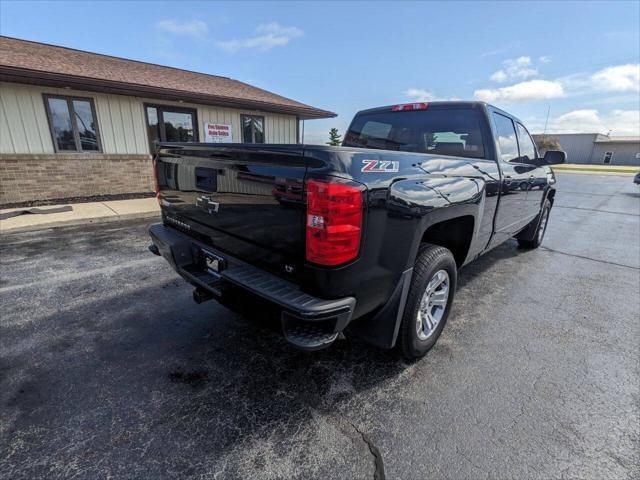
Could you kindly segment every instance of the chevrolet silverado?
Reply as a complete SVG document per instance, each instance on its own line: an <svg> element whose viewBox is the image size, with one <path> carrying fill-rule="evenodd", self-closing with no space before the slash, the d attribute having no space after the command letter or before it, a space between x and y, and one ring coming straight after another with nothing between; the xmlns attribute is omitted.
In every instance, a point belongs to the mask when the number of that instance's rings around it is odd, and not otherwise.
<svg viewBox="0 0 640 480"><path fill-rule="evenodd" d="M252 306L255 317L276 319L286 340L298 348L313 350L331 345L341 334L357 336L384 349L397 346L408 359L422 357L435 343L444 328L454 299L458 269L514 236L522 248L538 248L543 238L556 192L554 174L548 166L566 161L565 152L549 151L541 158L523 122L496 107L480 102L435 102L402 104L357 112L340 147L314 145L161 143L153 162L156 191L162 212L162 223L150 226L151 252L163 256L182 277L193 285L196 302L214 299L238 312Z"/></svg>

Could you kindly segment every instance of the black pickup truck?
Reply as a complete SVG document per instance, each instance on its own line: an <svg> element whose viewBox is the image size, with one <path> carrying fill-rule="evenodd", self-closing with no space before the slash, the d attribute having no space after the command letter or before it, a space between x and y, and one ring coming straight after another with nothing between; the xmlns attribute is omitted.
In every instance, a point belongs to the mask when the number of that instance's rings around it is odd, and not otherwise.
<svg viewBox="0 0 640 480"><path fill-rule="evenodd" d="M523 248L536 248L542 240L555 193L555 179L549 165L565 162L565 152L549 151L541 159L528 131L520 121L504 111L481 102L438 102L396 105L361 111L354 117L341 147L312 145L160 143L153 165L163 222L150 226L151 252L163 256L180 275L194 286L194 299L199 303L212 298L239 312L251 311L254 318L277 320L288 343L309 351L331 345L340 334L357 336L385 349L398 345L407 359L423 356L435 343L445 325L454 297L458 269L513 236Z"/></svg>

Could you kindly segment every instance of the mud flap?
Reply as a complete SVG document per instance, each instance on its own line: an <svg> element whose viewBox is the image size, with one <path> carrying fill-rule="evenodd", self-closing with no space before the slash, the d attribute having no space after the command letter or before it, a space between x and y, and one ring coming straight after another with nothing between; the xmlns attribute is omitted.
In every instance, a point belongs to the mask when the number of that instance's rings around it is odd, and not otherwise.
<svg viewBox="0 0 640 480"><path fill-rule="evenodd" d="M389 349L394 347L395 345L403 315L413 272L413 267L402 273L401 277L392 294L388 301L376 315L370 318L366 318L353 322L347 328L347 332L356 336L373 345L383 348Z"/></svg>

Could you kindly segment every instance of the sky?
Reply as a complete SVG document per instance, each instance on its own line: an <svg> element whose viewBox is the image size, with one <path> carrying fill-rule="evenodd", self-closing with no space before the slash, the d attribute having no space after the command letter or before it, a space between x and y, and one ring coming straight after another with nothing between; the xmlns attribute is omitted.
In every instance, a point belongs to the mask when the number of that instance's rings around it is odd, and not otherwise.
<svg viewBox="0 0 640 480"><path fill-rule="evenodd" d="M101 2L59 1L39 2L0 0L0 34L9 36L230 77L338 114L338 118L305 121L305 142L327 142L329 128L336 127L343 134L357 110L392 104L445 99L484 100L519 116L533 133L558 133L595 132L616 135L640 135L640 1L602 2L258 2L119 1Z"/></svg>

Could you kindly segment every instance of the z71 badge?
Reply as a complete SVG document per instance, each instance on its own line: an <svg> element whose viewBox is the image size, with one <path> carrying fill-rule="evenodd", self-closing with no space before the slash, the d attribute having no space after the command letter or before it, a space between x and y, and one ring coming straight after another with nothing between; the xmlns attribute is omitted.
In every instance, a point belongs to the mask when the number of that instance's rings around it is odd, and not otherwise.
<svg viewBox="0 0 640 480"><path fill-rule="evenodd" d="M362 160L363 165L360 172L371 173L390 173L399 171L399 161L367 160Z"/></svg>

